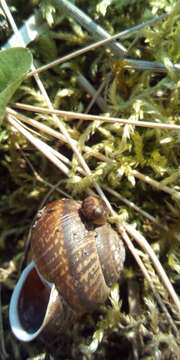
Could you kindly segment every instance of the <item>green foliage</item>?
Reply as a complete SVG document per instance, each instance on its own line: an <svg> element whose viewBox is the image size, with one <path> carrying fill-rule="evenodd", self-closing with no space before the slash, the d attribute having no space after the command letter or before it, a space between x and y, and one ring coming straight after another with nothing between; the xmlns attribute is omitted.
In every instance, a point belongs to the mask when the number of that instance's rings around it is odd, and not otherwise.
<svg viewBox="0 0 180 360"><path fill-rule="evenodd" d="M5 50L0 52L0 119L4 118L3 117L5 112L5 108L25 77L25 76L30 69L32 62L32 56L29 50L21 48L16 48L12 49Z"/></svg>
<svg viewBox="0 0 180 360"><path fill-rule="evenodd" d="M113 0L104 0L100 1L97 5L96 8L97 13L99 13L103 16L105 16L107 11L107 9L111 4Z"/></svg>
<svg viewBox="0 0 180 360"><path fill-rule="evenodd" d="M52 26L54 24L56 12L56 9L54 0L43 0L41 1L40 2L40 6L43 17L45 18L49 26Z"/></svg>

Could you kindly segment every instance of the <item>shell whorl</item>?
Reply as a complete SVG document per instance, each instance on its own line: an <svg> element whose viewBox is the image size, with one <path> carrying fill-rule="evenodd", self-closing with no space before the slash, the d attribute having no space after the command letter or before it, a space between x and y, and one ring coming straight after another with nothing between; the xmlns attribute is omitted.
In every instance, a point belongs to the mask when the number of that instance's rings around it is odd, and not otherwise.
<svg viewBox="0 0 180 360"><path fill-rule="evenodd" d="M82 219L81 208L81 202L68 199L61 199L53 202L47 205L42 211L32 231L31 243L33 258L39 273L48 281L54 284L67 303L78 312L81 313L91 310L105 301L109 293L109 286L118 279L124 260L124 248L119 237L109 224L96 227L89 222ZM115 253L110 256L110 247L115 247ZM117 267L113 264L113 270L110 263L117 261ZM119 249L123 254L118 255ZM108 264L106 269L105 262ZM100 262L104 263L101 266Z"/></svg>
<svg viewBox="0 0 180 360"><path fill-rule="evenodd" d="M108 215L109 215L109 211L106 205L103 200L94 196L88 196L83 200L81 208L81 212L85 218L87 220L97 225L102 225L106 223Z"/></svg>

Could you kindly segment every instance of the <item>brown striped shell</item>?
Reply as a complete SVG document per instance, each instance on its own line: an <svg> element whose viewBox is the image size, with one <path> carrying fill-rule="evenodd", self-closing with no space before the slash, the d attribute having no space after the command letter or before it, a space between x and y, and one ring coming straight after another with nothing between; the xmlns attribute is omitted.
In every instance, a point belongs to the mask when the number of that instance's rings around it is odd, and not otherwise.
<svg viewBox="0 0 180 360"><path fill-rule="evenodd" d="M45 280L54 284L67 303L78 312L81 313L91 310L105 301L109 293L109 288L113 282L117 281L123 266L125 256L125 252L123 244L118 235L108 223L101 226L96 226L85 219L81 212L81 203L70 199L63 199L52 202L42 209L37 221L34 226L32 232L31 244L33 257L38 271Z"/></svg>

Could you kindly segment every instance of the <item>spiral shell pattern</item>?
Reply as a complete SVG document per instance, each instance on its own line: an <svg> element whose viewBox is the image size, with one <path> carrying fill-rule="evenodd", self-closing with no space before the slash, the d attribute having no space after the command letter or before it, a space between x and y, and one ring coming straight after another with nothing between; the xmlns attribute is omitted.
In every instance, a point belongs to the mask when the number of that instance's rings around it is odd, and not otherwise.
<svg viewBox="0 0 180 360"><path fill-rule="evenodd" d="M83 312L93 308L104 302L108 295L109 289L105 282L96 247L96 238L94 230L88 230L81 219L79 211L81 204L73 200L63 199L48 204L43 210L40 217L33 228L31 242L33 257L39 272L46 280L53 283L70 306L78 311Z"/></svg>

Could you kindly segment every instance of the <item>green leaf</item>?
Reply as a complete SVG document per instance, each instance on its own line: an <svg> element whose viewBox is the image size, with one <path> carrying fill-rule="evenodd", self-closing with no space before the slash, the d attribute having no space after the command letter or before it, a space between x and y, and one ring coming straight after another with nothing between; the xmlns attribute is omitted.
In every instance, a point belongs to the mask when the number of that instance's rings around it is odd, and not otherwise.
<svg viewBox="0 0 180 360"><path fill-rule="evenodd" d="M32 56L30 51L24 48L13 48L5 50L0 52L0 120L4 117L5 109L10 100L17 89L25 77L31 66L32 62Z"/></svg>

